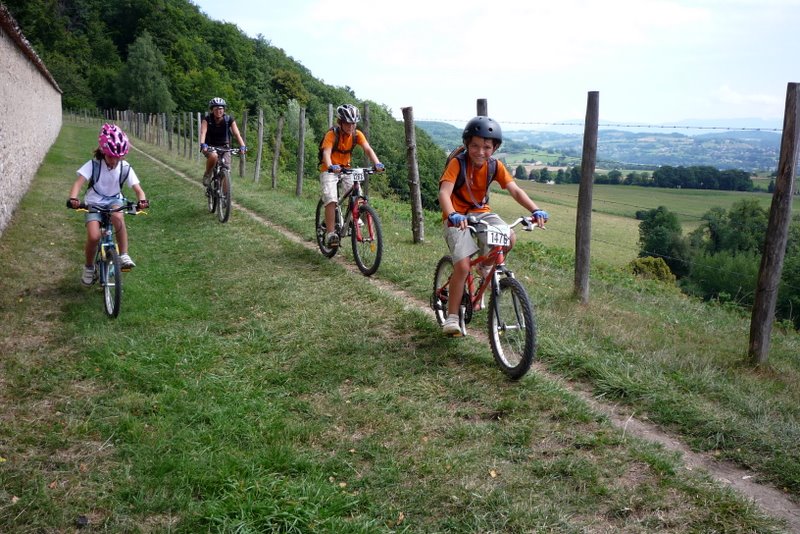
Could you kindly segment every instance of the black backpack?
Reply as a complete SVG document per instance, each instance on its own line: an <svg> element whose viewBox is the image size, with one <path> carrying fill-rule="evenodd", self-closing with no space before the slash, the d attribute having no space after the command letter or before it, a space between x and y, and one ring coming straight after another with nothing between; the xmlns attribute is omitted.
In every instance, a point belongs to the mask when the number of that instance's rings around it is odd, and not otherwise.
<svg viewBox="0 0 800 534"><path fill-rule="evenodd" d="M92 159L92 171L88 186L88 188L94 189L95 184L99 178L101 168L100 165L101 161L97 159ZM120 172L119 185L121 193L124 184L128 178L130 170L130 164L122 160L121 163L122 166Z"/></svg>
<svg viewBox="0 0 800 534"><path fill-rule="evenodd" d="M459 163L459 172L453 190L453 194L465 203L475 205L474 199L467 199L462 192L463 187L466 182L466 159L467 153L465 145L460 145L451 152L446 159L445 170L454 157ZM485 206L489 200L489 187L494 179L497 171L497 160L493 157L488 158L487 185L486 194L482 202Z"/></svg>
<svg viewBox="0 0 800 534"><path fill-rule="evenodd" d="M340 150L339 148L340 127L331 127L328 131L334 131L334 141L332 147L332 152L337 152L345 154L351 154L356 146L356 141L359 130L357 128L353 134L353 143L349 150ZM320 139L318 154L318 165L322 164L323 147L322 146L325 136L324 134L321 140Z"/></svg>

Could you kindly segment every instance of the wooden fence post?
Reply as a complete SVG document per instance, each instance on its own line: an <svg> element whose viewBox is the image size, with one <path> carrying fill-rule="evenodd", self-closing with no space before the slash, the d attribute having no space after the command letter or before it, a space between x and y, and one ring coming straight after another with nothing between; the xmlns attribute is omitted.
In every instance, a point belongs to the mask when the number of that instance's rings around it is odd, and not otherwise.
<svg viewBox="0 0 800 534"><path fill-rule="evenodd" d="M248 111L246 108L243 113L242 126L242 131L240 132L246 145L247 139L246 132L247 130L248 116ZM244 177L245 173L246 154L240 154L239 161L239 177Z"/></svg>
<svg viewBox="0 0 800 534"><path fill-rule="evenodd" d="M167 113L165 115L165 120L167 133L168 149L170 153L173 151L173 129L172 118L171 114Z"/></svg>
<svg viewBox="0 0 800 534"><path fill-rule="evenodd" d="M302 184L304 172L304 155L305 149L304 145L305 131L305 108L300 107L299 122L298 145L297 156L298 160L297 165L297 172L296 195L298 197L302 195Z"/></svg>
<svg viewBox="0 0 800 534"><path fill-rule="evenodd" d="M272 181L272 188L277 189L277 178L282 138L282 134L285 120L285 116L282 112L279 117L275 137L275 141L271 175Z"/></svg>
<svg viewBox="0 0 800 534"><path fill-rule="evenodd" d="M201 113L197 111L196 115L196 119L197 121L196 126L196 130L198 143L199 143L200 135L200 131ZM193 159L197 160L199 157L199 150L194 150L194 157ZM193 142L193 146L194 145L198 144ZM194 131L193 129L193 133L194 135Z"/></svg>
<svg viewBox="0 0 800 534"><path fill-rule="evenodd" d="M263 150L264 137L263 134L263 109L259 107L258 112L257 126L258 134L257 153L255 161L254 182L259 183L260 181L260 173Z"/></svg>
<svg viewBox="0 0 800 534"><path fill-rule="evenodd" d="M587 304L589 299L589 279L592 199L593 179L596 162L599 110L599 92L592 91L588 93L581 166L581 179L578 198L575 246L575 267L574 292L580 299L582 304Z"/></svg>
<svg viewBox="0 0 800 534"><path fill-rule="evenodd" d="M415 126L412 107L401 108L404 120L405 128L407 163L409 179L410 194L412 207L412 227L413 243L419 243L424 242L424 214L422 208L419 173L418 166L416 148Z"/></svg>
<svg viewBox="0 0 800 534"><path fill-rule="evenodd" d="M767 362L775 310L791 220L791 212L795 178L797 171L800 130L798 124L800 107L799 102L798 83L788 83L784 122L778 168L765 241L756 288L751 318L749 350L748 354L752 364L759 366Z"/></svg>

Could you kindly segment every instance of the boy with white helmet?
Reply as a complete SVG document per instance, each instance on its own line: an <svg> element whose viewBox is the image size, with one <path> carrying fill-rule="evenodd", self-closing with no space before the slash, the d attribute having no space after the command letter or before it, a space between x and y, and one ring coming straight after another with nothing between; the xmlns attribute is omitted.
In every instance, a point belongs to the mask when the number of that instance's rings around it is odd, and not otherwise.
<svg viewBox="0 0 800 534"><path fill-rule="evenodd" d="M359 109L355 106L350 104L343 104L337 108L337 126L327 131L320 145L320 158L319 169L323 203L325 204L326 246L335 247L339 245L339 238L335 231L335 207L338 200L337 184L339 179L339 174L343 167L350 167L352 152L356 145L361 146L367 156L373 163L377 172L381 172L385 169L363 133L355 127L360 119ZM351 175L343 175L342 180L344 191L348 190L353 184Z"/></svg>

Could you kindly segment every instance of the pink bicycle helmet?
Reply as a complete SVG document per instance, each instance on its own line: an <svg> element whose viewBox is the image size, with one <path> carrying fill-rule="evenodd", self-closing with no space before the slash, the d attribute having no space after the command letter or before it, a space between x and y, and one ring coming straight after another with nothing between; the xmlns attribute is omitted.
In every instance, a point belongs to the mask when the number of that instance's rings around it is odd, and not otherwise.
<svg viewBox="0 0 800 534"><path fill-rule="evenodd" d="M126 135L117 125L107 123L102 126L98 139L99 144L102 151L105 155L112 157L122 157L128 153L130 144Z"/></svg>

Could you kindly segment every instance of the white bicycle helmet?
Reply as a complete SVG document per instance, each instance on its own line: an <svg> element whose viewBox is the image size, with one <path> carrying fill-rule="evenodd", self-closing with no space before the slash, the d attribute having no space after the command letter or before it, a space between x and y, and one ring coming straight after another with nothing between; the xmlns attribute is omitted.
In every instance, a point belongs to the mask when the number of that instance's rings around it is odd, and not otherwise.
<svg viewBox="0 0 800 534"><path fill-rule="evenodd" d="M222 107L224 108L228 106L226 106L226 102L223 98L217 97L215 97L210 100L208 104L209 109L213 109L215 107Z"/></svg>
<svg viewBox="0 0 800 534"><path fill-rule="evenodd" d="M353 124L359 122L360 118L359 110L356 106L349 104L342 104L337 109L337 115L340 120L344 122Z"/></svg>

